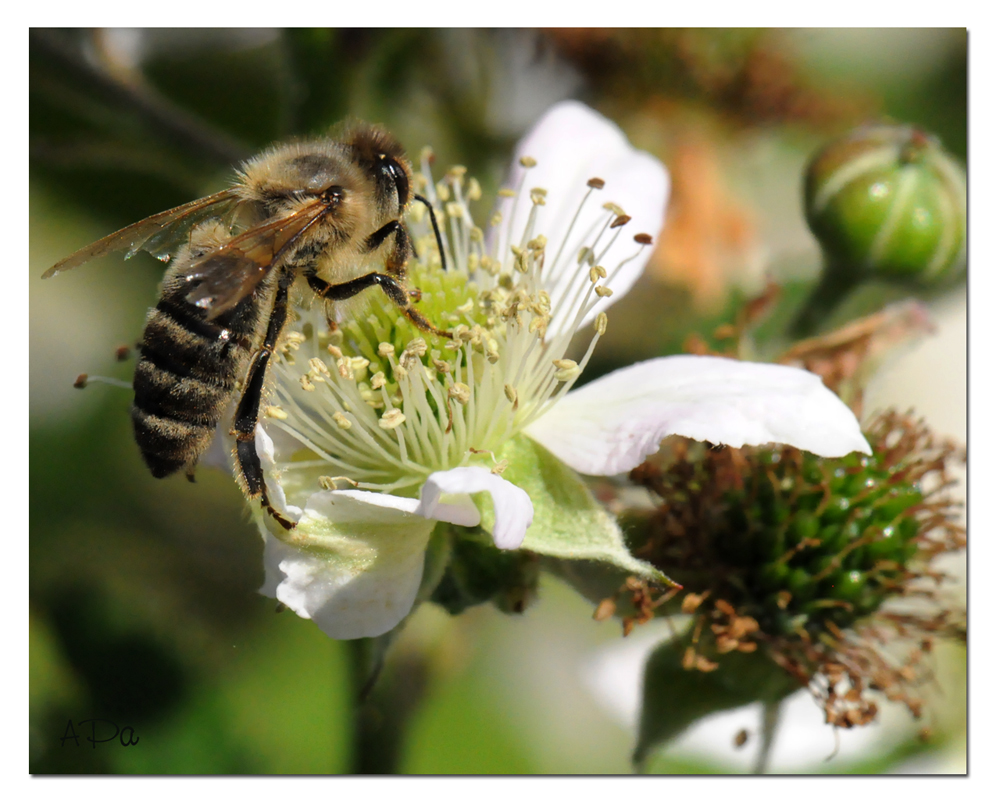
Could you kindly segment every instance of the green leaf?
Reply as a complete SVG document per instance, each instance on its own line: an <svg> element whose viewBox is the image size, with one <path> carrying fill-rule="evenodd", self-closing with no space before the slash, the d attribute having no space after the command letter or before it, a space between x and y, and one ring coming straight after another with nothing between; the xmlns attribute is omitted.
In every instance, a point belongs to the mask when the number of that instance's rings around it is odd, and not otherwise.
<svg viewBox="0 0 1000 800"><path fill-rule="evenodd" d="M777 703L799 688L799 684L761 649L751 653L734 652L719 657L717 669L709 672L683 669L682 662L684 652L690 643L689 636L668 641L652 653L646 665L643 686L643 696L638 741L633 759L640 766L653 749L673 739L702 717L718 712L733 709L759 701Z"/></svg>
<svg viewBox="0 0 1000 800"><path fill-rule="evenodd" d="M601 561L642 576L669 583L669 579L649 564L632 556L614 519L597 503L586 485L577 474L540 445L522 435L511 440L502 451L502 457L509 462L502 476L527 492L534 506L534 518L521 548L544 555L564 559ZM494 516L492 506L481 493L476 499L483 517L482 527L492 530Z"/></svg>

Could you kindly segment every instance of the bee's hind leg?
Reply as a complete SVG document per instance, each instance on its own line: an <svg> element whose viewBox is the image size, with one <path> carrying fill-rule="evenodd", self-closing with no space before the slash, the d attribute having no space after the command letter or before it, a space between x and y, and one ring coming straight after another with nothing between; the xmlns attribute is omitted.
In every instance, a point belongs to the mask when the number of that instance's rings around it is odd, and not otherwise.
<svg viewBox="0 0 1000 800"><path fill-rule="evenodd" d="M288 291L295 274L286 268L280 276L265 338L259 350L254 354L234 417L232 434L236 436L236 458L241 486L249 498L260 500L263 509L288 531L296 525L272 506L268 498L263 469L256 447L256 429L258 424L260 406L268 365L287 317Z"/></svg>

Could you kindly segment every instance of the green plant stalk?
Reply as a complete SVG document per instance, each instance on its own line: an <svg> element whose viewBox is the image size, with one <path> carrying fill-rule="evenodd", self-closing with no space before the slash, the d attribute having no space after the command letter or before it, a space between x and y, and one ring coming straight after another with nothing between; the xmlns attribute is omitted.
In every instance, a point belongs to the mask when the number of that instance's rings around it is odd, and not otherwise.
<svg viewBox="0 0 1000 800"><path fill-rule="evenodd" d="M762 713L762 739L753 770L753 774L762 775L767 773L770 759L780 719L782 700L768 700L764 702Z"/></svg>
<svg viewBox="0 0 1000 800"><path fill-rule="evenodd" d="M790 326L789 331L792 338L798 340L817 335L834 312L853 290L859 286L862 281L862 272L846 265L827 262L823 268L822 277Z"/></svg>
<svg viewBox="0 0 1000 800"><path fill-rule="evenodd" d="M352 699L354 703L354 737L350 768L350 774L369 775L400 774L410 720L425 696L428 683L429 665L423 653L410 649L395 653L389 663L383 665L389 637L380 637L376 639L359 639L349 641Z"/></svg>

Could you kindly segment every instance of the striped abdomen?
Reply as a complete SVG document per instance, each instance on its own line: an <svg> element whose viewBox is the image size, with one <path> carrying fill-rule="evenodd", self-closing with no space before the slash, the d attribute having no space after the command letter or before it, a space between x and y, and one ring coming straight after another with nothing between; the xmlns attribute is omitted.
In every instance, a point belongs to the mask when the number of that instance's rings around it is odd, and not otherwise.
<svg viewBox="0 0 1000 800"><path fill-rule="evenodd" d="M166 292L148 315L134 377L135 396L131 412L136 440L146 463L155 477L162 478L186 466L192 467L211 442L218 424L247 366L259 315L260 299L256 291L231 310L210 321L204 319L204 312L184 299L188 287L177 286L174 291Z"/></svg>

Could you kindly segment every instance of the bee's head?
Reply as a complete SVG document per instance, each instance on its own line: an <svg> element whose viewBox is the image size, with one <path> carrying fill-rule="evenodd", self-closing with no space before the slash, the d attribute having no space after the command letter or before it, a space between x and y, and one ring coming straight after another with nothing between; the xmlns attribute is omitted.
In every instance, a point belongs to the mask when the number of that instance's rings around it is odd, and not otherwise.
<svg viewBox="0 0 1000 800"><path fill-rule="evenodd" d="M398 213L412 200L411 187L411 168L401 144L389 133L378 127L364 125L356 128L347 135L345 143L352 153L352 157L372 180L376 202L386 213Z"/></svg>

